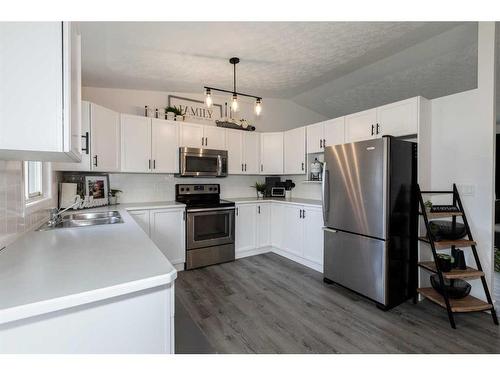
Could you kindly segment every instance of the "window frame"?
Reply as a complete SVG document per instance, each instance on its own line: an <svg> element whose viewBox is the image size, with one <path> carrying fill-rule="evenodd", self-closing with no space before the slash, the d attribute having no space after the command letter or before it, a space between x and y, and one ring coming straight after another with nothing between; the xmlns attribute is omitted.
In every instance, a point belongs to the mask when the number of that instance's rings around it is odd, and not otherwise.
<svg viewBox="0 0 500 375"><path fill-rule="evenodd" d="M39 194L35 194L30 196L28 182L29 184L28 173L29 169L28 165L29 161L23 161L23 194L25 207L29 212L31 208L34 208L40 204L52 199L51 182L52 184L52 172L51 168L50 163L40 161L41 165L40 178L40 182L39 182L41 191Z"/></svg>

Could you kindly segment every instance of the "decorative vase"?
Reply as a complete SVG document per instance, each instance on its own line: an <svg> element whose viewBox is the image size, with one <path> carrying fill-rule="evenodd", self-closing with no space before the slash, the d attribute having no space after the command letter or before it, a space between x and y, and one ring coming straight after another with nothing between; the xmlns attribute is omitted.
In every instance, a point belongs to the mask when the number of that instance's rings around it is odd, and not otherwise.
<svg viewBox="0 0 500 375"><path fill-rule="evenodd" d="M259 199L263 199L264 197L264 196L263 192L257 191L257 198Z"/></svg>
<svg viewBox="0 0 500 375"><path fill-rule="evenodd" d="M109 196L109 204L112 205L116 205L118 203L117 200L117 196Z"/></svg>
<svg viewBox="0 0 500 375"><path fill-rule="evenodd" d="M184 117L186 116L182 115L175 115L175 121L184 121Z"/></svg>
<svg viewBox="0 0 500 375"><path fill-rule="evenodd" d="M176 116L174 112L167 112L166 116L168 121L169 120L175 121L175 118Z"/></svg>

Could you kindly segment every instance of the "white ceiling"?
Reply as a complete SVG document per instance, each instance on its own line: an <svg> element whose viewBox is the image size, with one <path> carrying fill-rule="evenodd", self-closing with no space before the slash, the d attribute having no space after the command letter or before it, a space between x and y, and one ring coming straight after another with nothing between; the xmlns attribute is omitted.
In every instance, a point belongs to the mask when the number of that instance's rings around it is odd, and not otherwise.
<svg viewBox="0 0 500 375"><path fill-rule="evenodd" d="M267 97L287 98L326 116L333 117L412 96L421 95L431 98L469 89L476 86L477 27L475 23L367 22L302 22L298 23L244 22L235 23L145 22L82 22L83 85L88 86L186 92L201 92L204 85L232 89L232 67L227 61L230 56L240 56L241 62L237 67L237 90Z"/></svg>

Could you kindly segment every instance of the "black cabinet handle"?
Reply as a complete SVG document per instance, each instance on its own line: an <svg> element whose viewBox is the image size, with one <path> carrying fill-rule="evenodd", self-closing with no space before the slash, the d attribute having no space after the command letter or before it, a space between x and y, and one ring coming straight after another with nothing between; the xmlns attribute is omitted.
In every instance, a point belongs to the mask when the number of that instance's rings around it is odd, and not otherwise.
<svg viewBox="0 0 500 375"><path fill-rule="evenodd" d="M260 214L261 213L261 209L259 204L258 209L258 214Z"/></svg>
<svg viewBox="0 0 500 375"><path fill-rule="evenodd" d="M263 170L263 164L261 164L261 173Z"/></svg>
<svg viewBox="0 0 500 375"><path fill-rule="evenodd" d="M151 159L148 159L148 169L151 169Z"/></svg>
<svg viewBox="0 0 500 375"><path fill-rule="evenodd" d="M326 146L326 141L327 140L323 139L323 148L327 147Z"/></svg>
<svg viewBox="0 0 500 375"><path fill-rule="evenodd" d="M243 173L244 169L244 165L242 162L241 166L241 170Z"/></svg>
<svg viewBox="0 0 500 375"><path fill-rule="evenodd" d="M156 169L156 161L154 158L153 163L153 169Z"/></svg>
<svg viewBox="0 0 500 375"><path fill-rule="evenodd" d="M202 137L202 146L204 146L204 137Z"/></svg>
<svg viewBox="0 0 500 375"><path fill-rule="evenodd" d="M240 208L236 207L236 216L240 215L239 214L239 209Z"/></svg>
<svg viewBox="0 0 500 375"><path fill-rule="evenodd" d="M376 134L379 134L380 130L380 127L378 123L376 125Z"/></svg>
<svg viewBox="0 0 500 375"><path fill-rule="evenodd" d="M85 132L85 135L82 135L82 138L85 138L85 148L82 148L82 152L84 152L88 155L90 150L89 149L89 132Z"/></svg>
<svg viewBox="0 0 500 375"><path fill-rule="evenodd" d="M245 173L247 170L247 165L245 162L244 167Z"/></svg>
<svg viewBox="0 0 500 375"><path fill-rule="evenodd" d="M302 162L301 165L301 169L303 172L304 168L304 162Z"/></svg>
<svg viewBox="0 0 500 375"><path fill-rule="evenodd" d="M302 216L303 220L305 217L305 211L306 213L305 209L303 210L301 211L303 211Z"/></svg>
<svg viewBox="0 0 500 375"><path fill-rule="evenodd" d="M302 218L302 209L300 209L299 212L299 218Z"/></svg>
<svg viewBox="0 0 500 375"><path fill-rule="evenodd" d="M374 126L372 123L371 128L371 134L373 137L374 133Z"/></svg>
<svg viewBox="0 0 500 375"><path fill-rule="evenodd" d="M208 137L205 137L205 146L208 146Z"/></svg>
<svg viewBox="0 0 500 375"><path fill-rule="evenodd" d="M323 147L322 143L322 139L320 139L320 148L322 148Z"/></svg>
<svg viewBox="0 0 500 375"><path fill-rule="evenodd" d="M96 154L94 157L94 166L97 167L98 165L98 157Z"/></svg>

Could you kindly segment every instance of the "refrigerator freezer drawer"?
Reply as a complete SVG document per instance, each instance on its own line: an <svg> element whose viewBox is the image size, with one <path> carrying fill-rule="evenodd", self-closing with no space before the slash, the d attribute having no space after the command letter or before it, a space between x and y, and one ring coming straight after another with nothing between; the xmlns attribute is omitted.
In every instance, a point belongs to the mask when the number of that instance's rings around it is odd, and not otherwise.
<svg viewBox="0 0 500 375"><path fill-rule="evenodd" d="M384 241L353 234L338 231L324 230L324 277L361 294L383 305L387 305L386 286L386 242Z"/></svg>

